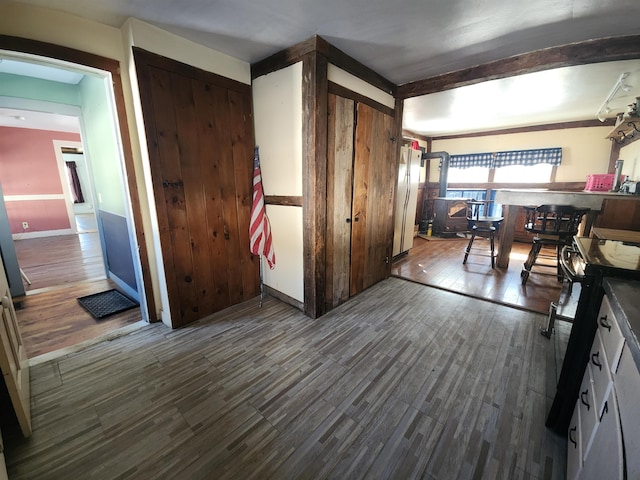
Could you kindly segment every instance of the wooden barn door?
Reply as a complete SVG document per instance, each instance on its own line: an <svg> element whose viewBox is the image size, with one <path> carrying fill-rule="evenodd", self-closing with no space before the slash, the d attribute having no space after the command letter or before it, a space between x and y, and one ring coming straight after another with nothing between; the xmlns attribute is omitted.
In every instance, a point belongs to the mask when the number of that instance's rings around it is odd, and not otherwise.
<svg viewBox="0 0 640 480"><path fill-rule="evenodd" d="M350 295L352 296L387 277L391 255L393 224L393 197L396 180L396 164L393 153L395 146L392 141L394 124L393 118L362 103L358 103L355 136L355 152L353 182L352 229L350 285Z"/></svg>
<svg viewBox="0 0 640 480"><path fill-rule="evenodd" d="M248 233L252 193L253 149L254 142L250 87L240 83L134 48L142 103L166 279L173 327L177 327L253 297L259 293L259 262L250 254Z"/></svg>
<svg viewBox="0 0 640 480"><path fill-rule="evenodd" d="M394 155L395 145L392 141L394 124L393 118L367 105L329 93L328 149L327 232L327 307L332 308L388 276L393 228L393 196L396 180Z"/></svg>

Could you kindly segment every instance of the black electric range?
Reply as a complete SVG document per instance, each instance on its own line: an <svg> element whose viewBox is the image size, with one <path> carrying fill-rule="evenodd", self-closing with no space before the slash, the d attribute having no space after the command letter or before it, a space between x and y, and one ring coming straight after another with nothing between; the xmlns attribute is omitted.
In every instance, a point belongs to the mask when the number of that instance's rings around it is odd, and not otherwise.
<svg viewBox="0 0 640 480"><path fill-rule="evenodd" d="M640 243L634 243L583 237L574 237L574 246L579 255L584 276L577 308L566 350L554 400L546 421L546 426L559 434L566 435L577 396L588 360L591 347L597 328L597 317L604 292L603 280L606 276L632 280L640 280Z"/></svg>

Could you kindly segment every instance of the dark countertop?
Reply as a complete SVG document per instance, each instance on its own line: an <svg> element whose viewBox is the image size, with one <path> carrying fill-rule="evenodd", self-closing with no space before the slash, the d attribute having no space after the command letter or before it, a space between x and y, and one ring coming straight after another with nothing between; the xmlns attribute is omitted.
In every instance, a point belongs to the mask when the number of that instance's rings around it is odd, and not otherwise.
<svg viewBox="0 0 640 480"><path fill-rule="evenodd" d="M605 278L603 282L604 289L608 298L609 298L611 307L637 367L640 372L640 344L638 337L640 334L640 281L632 281L614 278Z"/></svg>

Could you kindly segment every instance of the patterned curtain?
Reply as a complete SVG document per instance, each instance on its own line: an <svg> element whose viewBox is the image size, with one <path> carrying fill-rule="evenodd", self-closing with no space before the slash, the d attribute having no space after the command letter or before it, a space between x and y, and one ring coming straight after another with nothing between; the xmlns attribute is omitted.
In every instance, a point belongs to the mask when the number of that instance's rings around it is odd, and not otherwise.
<svg viewBox="0 0 640 480"><path fill-rule="evenodd" d="M493 160L493 153L478 153L478 154L450 155L449 168L460 168L483 167L491 167Z"/></svg>
<svg viewBox="0 0 640 480"><path fill-rule="evenodd" d="M556 166L561 164L562 156L562 150L559 146L558 148L552 148L510 151L499 152L495 154L494 168L496 168L513 165L523 165L528 166L540 164L548 164Z"/></svg>
<svg viewBox="0 0 640 480"><path fill-rule="evenodd" d="M560 147L551 148L507 151L492 153L483 153L456 155L451 155L450 160L449 167L454 168L462 168L481 167L496 168L513 165L522 165L529 166L539 164L548 164L556 166L561 164L562 156L562 150Z"/></svg>
<svg viewBox="0 0 640 480"><path fill-rule="evenodd" d="M67 161L66 164L69 179L69 183L71 187L74 203L84 203L84 199L79 178L78 176L76 162L72 161Z"/></svg>

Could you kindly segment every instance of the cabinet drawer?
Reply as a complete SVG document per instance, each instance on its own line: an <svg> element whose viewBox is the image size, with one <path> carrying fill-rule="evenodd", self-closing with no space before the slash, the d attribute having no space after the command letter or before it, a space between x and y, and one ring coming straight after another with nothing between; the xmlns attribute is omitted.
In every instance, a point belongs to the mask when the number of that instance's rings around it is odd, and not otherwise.
<svg viewBox="0 0 640 480"><path fill-rule="evenodd" d="M576 403L571 421L569 425L567 446L568 444L567 461L567 480L572 480L576 479L580 472L582 467L582 453L580 421L580 412L579 399Z"/></svg>
<svg viewBox="0 0 640 480"><path fill-rule="evenodd" d="M596 430L592 446L588 457L584 459L583 469L579 478L586 480L623 480L624 465L622 439L617 402L613 390L606 398L604 408Z"/></svg>
<svg viewBox="0 0 640 480"><path fill-rule="evenodd" d="M595 428L598 421L598 415L595 406L595 401L593 393L593 381L591 377L591 369L587 365L581 386L577 403L579 410L580 431L581 439L581 456L584 462L589 452L595 432Z"/></svg>
<svg viewBox="0 0 640 480"><path fill-rule="evenodd" d="M598 330L601 336L609 367L613 374L616 370L624 342L624 338L611 308L610 304L606 295L603 298L598 318Z"/></svg>
<svg viewBox="0 0 640 480"><path fill-rule="evenodd" d="M613 386L612 378L602 340L599 332L597 330L593 343L589 358L589 364L588 366L591 370L593 385L593 392L597 416L599 417L606 399Z"/></svg>

